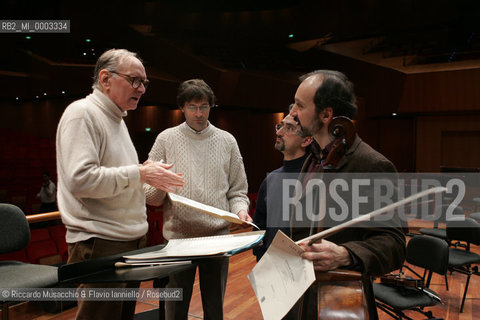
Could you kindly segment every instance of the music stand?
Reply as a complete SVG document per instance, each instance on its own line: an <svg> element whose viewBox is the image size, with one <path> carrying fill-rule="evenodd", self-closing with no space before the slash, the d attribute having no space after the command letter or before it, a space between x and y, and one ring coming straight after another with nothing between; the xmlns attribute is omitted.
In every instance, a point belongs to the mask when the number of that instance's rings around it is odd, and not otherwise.
<svg viewBox="0 0 480 320"><path fill-rule="evenodd" d="M153 280L153 286L156 288L164 288L168 281L168 277L173 274L196 266L192 264L166 265L152 266L120 268L115 267L115 262L121 261L124 255L132 255L162 249L165 245L162 244L132 251L82 262L67 264L59 267L58 276L60 284L103 283L128 282L140 282ZM163 299L159 300L158 319L165 319L164 309L165 303ZM154 310L151 315L157 314L157 310ZM147 318L144 317L145 311L142 315L142 319Z"/></svg>

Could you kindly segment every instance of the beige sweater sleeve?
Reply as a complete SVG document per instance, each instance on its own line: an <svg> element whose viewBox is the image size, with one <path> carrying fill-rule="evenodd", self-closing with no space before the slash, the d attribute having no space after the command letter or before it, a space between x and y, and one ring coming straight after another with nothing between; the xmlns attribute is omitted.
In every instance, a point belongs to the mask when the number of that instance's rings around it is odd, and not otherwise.
<svg viewBox="0 0 480 320"><path fill-rule="evenodd" d="M144 183L143 188L145 192L146 200L146 204L154 206L158 206L162 205L164 201L166 196L166 192ZM149 154L149 160L154 161L161 161L161 160L165 161L165 151L164 144L159 141L161 138L159 134Z"/></svg>
<svg viewBox="0 0 480 320"><path fill-rule="evenodd" d="M229 180L230 188L227 193L227 197L229 202L230 207L230 211L233 213L238 214L240 210L244 210L248 212L249 204L249 200L247 196L248 188L246 173L244 168L243 159L240 152L238 145L234 139L232 145L232 153L230 165L230 169Z"/></svg>

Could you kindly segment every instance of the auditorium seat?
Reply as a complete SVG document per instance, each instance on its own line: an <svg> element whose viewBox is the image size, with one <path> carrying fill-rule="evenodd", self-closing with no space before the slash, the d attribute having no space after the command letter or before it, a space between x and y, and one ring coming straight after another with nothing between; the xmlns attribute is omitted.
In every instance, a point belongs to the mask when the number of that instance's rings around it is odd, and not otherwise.
<svg viewBox="0 0 480 320"><path fill-rule="evenodd" d="M258 195L258 193L248 193L247 195L250 201L249 209L248 213L253 219L253 215L255 211Z"/></svg>
<svg viewBox="0 0 480 320"><path fill-rule="evenodd" d="M480 209L480 197L475 197L471 200L475 203L475 209L476 211L479 207Z"/></svg>
<svg viewBox="0 0 480 320"><path fill-rule="evenodd" d="M30 242L36 242L48 240L50 239L50 234L48 230L49 229L43 228L39 229L36 229L30 230Z"/></svg>
<svg viewBox="0 0 480 320"><path fill-rule="evenodd" d="M56 238L61 238L65 239L66 231L66 229L64 225L63 224L60 224L56 225L47 227L51 237L51 238L55 239Z"/></svg>
<svg viewBox="0 0 480 320"><path fill-rule="evenodd" d="M13 260L7 261L0 261L0 288L42 288L55 286L58 282L58 268L53 266L31 264ZM30 234L29 225L23 212L16 206L9 204L0 204L0 254L9 254L24 249L30 241ZM9 319L9 301L0 301L2 308L2 319Z"/></svg>
<svg viewBox="0 0 480 320"><path fill-rule="evenodd" d="M9 129L5 129L1 135L0 151L0 189L4 189L8 191L8 196L0 202L11 203L20 207L24 213L28 214L32 212L31 207L36 195L39 191L41 186L41 173L45 170L49 170L52 176L52 180L56 182L55 143L55 139L48 139L22 133ZM25 199L19 199L19 197L25 196Z"/></svg>
<svg viewBox="0 0 480 320"><path fill-rule="evenodd" d="M26 254L26 250L24 249L23 249L13 252L10 253L0 254L0 261L6 261L11 260L24 262L28 262L28 260Z"/></svg>
<svg viewBox="0 0 480 320"><path fill-rule="evenodd" d="M469 217L475 220L479 223L480 223L480 212L473 212L475 213L471 213Z"/></svg>
<svg viewBox="0 0 480 320"><path fill-rule="evenodd" d="M5 189L0 189L0 203L5 203L7 198L8 191Z"/></svg>
<svg viewBox="0 0 480 320"><path fill-rule="evenodd" d="M10 204L12 204L18 207L24 212L26 212L27 200L27 196L25 195L13 195L10 199Z"/></svg>
<svg viewBox="0 0 480 320"><path fill-rule="evenodd" d="M149 226L148 233L148 245L151 246L164 243L163 232L163 206L151 206L147 205L147 221Z"/></svg>
<svg viewBox="0 0 480 320"><path fill-rule="evenodd" d="M51 236L49 230L46 228L41 228L39 229L32 229L30 242L26 248L28 261L31 263L40 264L58 264L63 260L62 255L57 248L57 244Z"/></svg>
<svg viewBox="0 0 480 320"><path fill-rule="evenodd" d="M480 209L480 197L476 197L472 199L474 203L475 206L474 211L476 211L478 212L474 212L469 215L469 217L475 220L479 223L480 223L480 212L476 210L478 210L479 207Z"/></svg>
<svg viewBox="0 0 480 320"><path fill-rule="evenodd" d="M33 242L30 242L27 247L27 256L30 263L37 264L44 264L49 265L58 264L62 262L62 258L58 252L56 243L51 239L46 240Z"/></svg>
<svg viewBox="0 0 480 320"><path fill-rule="evenodd" d="M57 251L60 256L61 256L62 260L62 262L66 262L68 258L68 245L67 245L65 237L66 233L66 229L64 225L62 224L58 224L60 225L49 226L48 228L51 238L55 243L57 247Z"/></svg>

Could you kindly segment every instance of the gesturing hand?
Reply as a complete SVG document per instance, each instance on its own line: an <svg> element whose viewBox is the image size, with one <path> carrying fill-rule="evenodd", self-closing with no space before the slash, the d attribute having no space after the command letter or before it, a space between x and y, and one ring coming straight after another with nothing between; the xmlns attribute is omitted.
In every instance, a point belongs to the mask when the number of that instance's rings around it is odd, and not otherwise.
<svg viewBox="0 0 480 320"><path fill-rule="evenodd" d="M158 189L168 192L174 192L176 188L180 188L184 186L184 180L181 173L175 173L169 170L174 164L167 164L157 161L152 161L148 160L140 166L140 170L141 182L146 183Z"/></svg>

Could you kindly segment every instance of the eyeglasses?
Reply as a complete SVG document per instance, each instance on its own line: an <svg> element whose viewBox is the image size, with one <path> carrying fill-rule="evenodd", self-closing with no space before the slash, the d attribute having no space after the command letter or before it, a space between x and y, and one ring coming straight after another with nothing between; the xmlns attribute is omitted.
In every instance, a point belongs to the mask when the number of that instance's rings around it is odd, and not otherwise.
<svg viewBox="0 0 480 320"><path fill-rule="evenodd" d="M144 87L146 90L148 86L150 81L147 79L143 80L142 78L138 77L135 76L135 77L125 74L114 71L110 71L110 73L113 73L118 75L122 77L130 83L134 89L135 89L139 88L142 83Z"/></svg>
<svg viewBox="0 0 480 320"><path fill-rule="evenodd" d="M196 112L198 108L199 111L200 109L200 112L205 112L211 107L208 105L203 105L199 106L193 105L188 105L184 107L191 112Z"/></svg>
<svg viewBox="0 0 480 320"><path fill-rule="evenodd" d="M278 131L283 128L284 132L287 134L291 134L293 133L301 135L301 131L297 130L297 127L291 124L285 124L281 123L275 125L275 131Z"/></svg>

